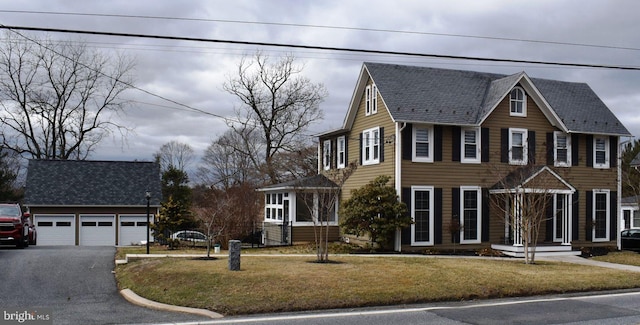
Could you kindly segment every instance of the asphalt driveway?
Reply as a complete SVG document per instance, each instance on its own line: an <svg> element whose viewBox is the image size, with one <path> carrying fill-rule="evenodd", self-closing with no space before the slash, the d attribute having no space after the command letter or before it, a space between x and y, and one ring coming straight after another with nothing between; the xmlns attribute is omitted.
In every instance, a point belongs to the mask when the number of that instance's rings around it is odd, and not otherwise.
<svg viewBox="0 0 640 325"><path fill-rule="evenodd" d="M211 320L198 316L153 310L133 305L126 301L118 292L113 272L115 247L89 247L31 246L25 249L17 249L6 246L0 246L0 273L3 284L0 288L0 310L14 312L37 308L51 309L53 324L123 324L166 323Z"/></svg>

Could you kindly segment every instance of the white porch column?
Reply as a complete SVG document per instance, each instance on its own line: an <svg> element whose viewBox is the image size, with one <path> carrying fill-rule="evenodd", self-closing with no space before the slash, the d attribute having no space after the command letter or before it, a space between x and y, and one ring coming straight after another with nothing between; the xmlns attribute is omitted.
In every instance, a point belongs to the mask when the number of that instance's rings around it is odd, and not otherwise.
<svg viewBox="0 0 640 325"><path fill-rule="evenodd" d="M513 223L512 227L513 231L513 246L523 246L522 234L522 230L521 226L522 222L522 216L521 203L523 194L518 193L513 195L513 204L512 209Z"/></svg>
<svg viewBox="0 0 640 325"><path fill-rule="evenodd" d="M562 226L563 228L562 245L571 245L572 237L572 224L571 220L572 216L572 203L573 201L572 194L564 194L563 207Z"/></svg>

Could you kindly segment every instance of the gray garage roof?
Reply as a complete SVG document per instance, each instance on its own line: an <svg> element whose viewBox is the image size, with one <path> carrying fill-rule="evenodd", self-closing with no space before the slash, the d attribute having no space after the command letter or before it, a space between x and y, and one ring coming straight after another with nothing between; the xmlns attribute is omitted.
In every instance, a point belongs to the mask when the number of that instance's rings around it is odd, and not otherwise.
<svg viewBox="0 0 640 325"><path fill-rule="evenodd" d="M504 97L516 83L527 75L523 72L511 75L422 67L374 63L366 62L364 66L375 83L394 121L463 125L478 125ZM570 132L630 136L629 132L611 111L587 84L544 79L530 78L533 85Z"/></svg>
<svg viewBox="0 0 640 325"><path fill-rule="evenodd" d="M145 193L148 189L152 194L150 202L151 206L159 206L161 201L161 179L159 164L154 162L100 161L44 160L30 160L27 172L27 178L24 205L29 206L146 206Z"/></svg>

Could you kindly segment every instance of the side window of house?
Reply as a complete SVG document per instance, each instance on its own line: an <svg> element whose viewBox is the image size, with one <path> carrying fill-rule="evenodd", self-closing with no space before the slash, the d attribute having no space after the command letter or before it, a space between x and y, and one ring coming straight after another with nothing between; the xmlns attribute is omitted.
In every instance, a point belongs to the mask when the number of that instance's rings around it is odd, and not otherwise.
<svg viewBox="0 0 640 325"><path fill-rule="evenodd" d="M571 166L571 137L567 134L563 132L557 131L554 134L554 165L557 167L567 167Z"/></svg>
<svg viewBox="0 0 640 325"><path fill-rule="evenodd" d="M528 162L528 149L527 145L528 141L528 131L525 129L510 128L509 131L509 163L516 165L526 165Z"/></svg>
<svg viewBox="0 0 640 325"><path fill-rule="evenodd" d="M323 143L323 169L328 171L331 167L331 141L326 139Z"/></svg>
<svg viewBox="0 0 640 325"><path fill-rule="evenodd" d="M288 218L288 199L288 193L265 193L265 219L268 221L282 221L286 214ZM286 211L284 210L286 206Z"/></svg>
<svg viewBox="0 0 640 325"><path fill-rule="evenodd" d="M433 162L434 142L434 134L432 126L426 126L414 125L412 130L413 134L413 155L412 160L418 162Z"/></svg>
<svg viewBox="0 0 640 325"><path fill-rule="evenodd" d="M378 113L377 112L377 97L378 93L377 88L375 84L370 85L366 86L365 93L365 115L367 116Z"/></svg>
<svg viewBox="0 0 640 325"><path fill-rule="evenodd" d="M337 138L337 168L345 168L346 164L346 140L345 136L341 136Z"/></svg>
<svg viewBox="0 0 640 325"><path fill-rule="evenodd" d="M380 127L376 127L370 129L364 130L362 134L362 164L365 165L378 164L380 161Z"/></svg>
<svg viewBox="0 0 640 325"><path fill-rule="evenodd" d="M515 116L526 117L526 95L523 89L519 87L515 87L510 93L510 115Z"/></svg>
<svg viewBox="0 0 640 325"><path fill-rule="evenodd" d="M461 141L462 141L461 148L461 152L462 162L471 163L480 163L480 128L462 128Z"/></svg>
<svg viewBox="0 0 640 325"><path fill-rule="evenodd" d="M593 154L594 168L609 168L610 157L609 148L609 137L604 137L596 136L594 138L593 149L594 147Z"/></svg>
<svg viewBox="0 0 640 325"><path fill-rule="evenodd" d="M479 187L471 186L464 186L460 188L460 209L461 213L460 220L460 243L480 243L481 237L481 220L482 216L481 201L481 190Z"/></svg>
<svg viewBox="0 0 640 325"><path fill-rule="evenodd" d="M411 215L414 222L411 226L411 242L415 245L434 245L434 188L429 186L413 186L411 189Z"/></svg>
<svg viewBox="0 0 640 325"><path fill-rule="evenodd" d="M365 115L367 116L371 115L371 86L366 86L365 93Z"/></svg>
<svg viewBox="0 0 640 325"><path fill-rule="evenodd" d="M609 241L609 234L610 198L610 192L607 190L593 190L593 212L592 221L593 225L592 230L593 241Z"/></svg>

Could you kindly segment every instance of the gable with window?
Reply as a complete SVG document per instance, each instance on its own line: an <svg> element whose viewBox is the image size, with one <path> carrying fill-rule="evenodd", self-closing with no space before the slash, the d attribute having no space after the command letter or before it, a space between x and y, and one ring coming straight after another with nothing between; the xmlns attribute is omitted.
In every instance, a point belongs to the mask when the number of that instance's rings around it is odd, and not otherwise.
<svg viewBox="0 0 640 325"><path fill-rule="evenodd" d="M515 87L510 93L510 116L526 117L526 108L527 110L526 104L527 98L526 100L526 95L523 89L519 87Z"/></svg>

